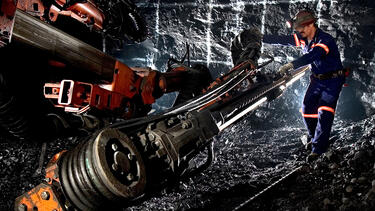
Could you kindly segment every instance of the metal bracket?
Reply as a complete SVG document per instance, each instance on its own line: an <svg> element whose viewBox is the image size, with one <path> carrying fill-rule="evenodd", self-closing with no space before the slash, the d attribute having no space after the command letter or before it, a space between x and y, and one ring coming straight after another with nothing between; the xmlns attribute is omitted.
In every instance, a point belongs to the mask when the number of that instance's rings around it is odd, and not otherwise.
<svg viewBox="0 0 375 211"><path fill-rule="evenodd" d="M15 17L17 5L17 0L4 0L0 1L0 47L4 47L6 45L10 43L12 34Z"/></svg>

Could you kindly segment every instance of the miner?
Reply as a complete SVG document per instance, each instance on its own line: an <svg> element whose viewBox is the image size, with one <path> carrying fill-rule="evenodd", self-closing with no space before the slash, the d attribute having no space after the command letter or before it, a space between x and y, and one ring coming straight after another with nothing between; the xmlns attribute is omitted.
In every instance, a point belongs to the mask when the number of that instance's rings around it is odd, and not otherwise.
<svg viewBox="0 0 375 211"><path fill-rule="evenodd" d="M334 118L337 102L348 71L343 68L340 58L340 54L334 38L332 36L318 28L316 23L317 19L315 18L314 13L308 10L302 10L297 13L293 19L289 22L296 32L291 36L267 35L263 36L263 42L272 44L293 45L302 48L304 55L280 67L279 72L284 74L291 70L306 65L311 65L311 70L310 83L305 94L301 111L305 125L308 131L308 140L303 143L311 146L311 152L307 158L308 162L314 160L327 150L330 144L330 133Z"/></svg>

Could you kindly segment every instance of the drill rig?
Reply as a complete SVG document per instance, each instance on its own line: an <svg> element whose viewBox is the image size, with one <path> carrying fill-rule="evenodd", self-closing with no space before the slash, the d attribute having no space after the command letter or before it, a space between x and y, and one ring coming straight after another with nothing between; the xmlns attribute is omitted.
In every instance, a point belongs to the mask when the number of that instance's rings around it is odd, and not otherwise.
<svg viewBox="0 0 375 211"><path fill-rule="evenodd" d="M261 78L265 76L260 74L251 61L245 61L235 68L218 83L214 85L204 94L188 101L161 114L122 121L111 125L100 130L90 136L82 138L80 144L70 151L63 151L55 155L47 165L45 179L42 183L30 191L18 197L15 202L15 208L32 208L36 207L40 210L99 210L110 207L115 210L120 209L146 199L148 195L174 184L178 181L195 175L208 167L214 158L213 145L214 136L263 103L274 99L282 93L286 86L302 75L307 68L300 69L288 76L277 78ZM204 150L207 150L207 158L204 164L193 168L188 163ZM242 82L251 78L253 82L244 86Z"/></svg>
<svg viewBox="0 0 375 211"><path fill-rule="evenodd" d="M181 89L181 82L189 75L201 77L203 72L180 63L173 67L171 71L164 73L137 68L131 68L113 58L14 8L13 15L2 16L3 23L9 23L1 25L2 41L7 46L12 34L12 41L40 49L52 55L55 66L77 67L101 76L103 80L97 83L67 79L54 83L46 83L44 87L44 96L53 101L55 106L77 115L82 115L94 109L103 116L109 113L122 119L105 124L86 136L80 138L80 142L74 149L61 151L52 158L46 168L45 180L39 185L15 199L15 210L100 210L105 208L120 209L146 199L149 195L173 184L182 179L190 177L202 171L210 165L214 157L213 140L217 134L265 102L271 101L281 95L285 88L300 78L309 67L304 67L293 71L285 75L263 73L261 69L272 61L272 59L258 65L260 50L260 38L243 47L236 66L204 88L203 92L193 94L191 98L159 114L146 116L147 112L143 107L152 104L156 98L164 93ZM189 164L199 153L207 150L206 162L194 168ZM46 31L37 30L33 33L40 33L45 36L26 36L35 26Z"/></svg>

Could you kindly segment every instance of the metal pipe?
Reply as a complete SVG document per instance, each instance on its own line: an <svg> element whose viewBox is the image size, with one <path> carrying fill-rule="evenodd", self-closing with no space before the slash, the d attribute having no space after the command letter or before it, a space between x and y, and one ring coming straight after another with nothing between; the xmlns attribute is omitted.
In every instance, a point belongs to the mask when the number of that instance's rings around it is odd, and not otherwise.
<svg viewBox="0 0 375 211"><path fill-rule="evenodd" d="M220 131L224 130L227 127L245 115L249 112L255 109L264 102L273 100L282 94L286 87L290 85L296 81L303 76L305 72L308 68L308 66L304 66L293 71L290 75L286 75L276 81L267 83L263 86L253 89L248 90L241 95L234 99L229 103L221 105L218 107L209 108L212 112L218 127Z"/></svg>
<svg viewBox="0 0 375 211"><path fill-rule="evenodd" d="M286 175L281 178L267 187L250 198L233 209L233 211L242 210L247 210L246 207L247 206L252 202L269 191L273 188L274 188L293 176L297 175L306 167L302 166L301 166L294 169Z"/></svg>
<svg viewBox="0 0 375 211"><path fill-rule="evenodd" d="M236 115L232 117L228 120L224 122L219 122L217 125L220 131L224 130L225 128L233 123L249 112L257 108L258 106L267 101L267 97L264 97L262 98L256 102L249 106L247 108L240 112Z"/></svg>
<svg viewBox="0 0 375 211"><path fill-rule="evenodd" d="M100 76L103 80L112 81L114 69L115 67L116 59L91 46L68 34L18 9L17 8L11 38L11 43L14 42L21 43L27 46L31 46L46 52L50 55L57 58L74 67L92 72Z"/></svg>

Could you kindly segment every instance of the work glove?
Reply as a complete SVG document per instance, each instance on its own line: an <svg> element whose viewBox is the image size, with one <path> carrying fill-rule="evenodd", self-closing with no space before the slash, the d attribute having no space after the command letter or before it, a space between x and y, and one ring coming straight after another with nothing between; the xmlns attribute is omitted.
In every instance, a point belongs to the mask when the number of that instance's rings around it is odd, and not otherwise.
<svg viewBox="0 0 375 211"><path fill-rule="evenodd" d="M294 67L292 63L288 63L284 65L283 65L279 68L279 72L282 76L283 75L289 72L289 70L294 69Z"/></svg>

